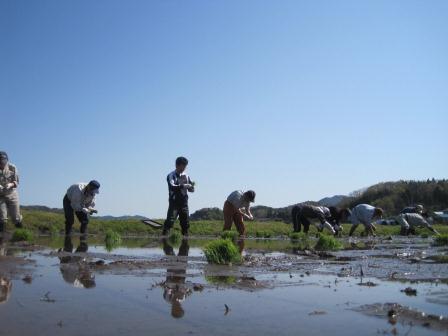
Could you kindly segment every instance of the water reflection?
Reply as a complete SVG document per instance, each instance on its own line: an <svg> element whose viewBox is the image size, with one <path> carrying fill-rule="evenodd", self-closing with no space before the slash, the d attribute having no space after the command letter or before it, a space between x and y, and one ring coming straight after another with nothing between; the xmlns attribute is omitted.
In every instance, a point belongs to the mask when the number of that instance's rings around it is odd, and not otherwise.
<svg viewBox="0 0 448 336"><path fill-rule="evenodd" d="M164 290L163 297L171 306L171 315L175 318L182 318L185 313L181 303L193 292L185 283L186 279L186 273L188 261L187 259L189 251L189 246L188 239L183 239L179 248L178 257L185 257L178 260L173 267L168 267L166 273L166 280L163 285ZM175 256L174 247L164 238L162 241L164 253L168 256Z"/></svg>
<svg viewBox="0 0 448 336"><path fill-rule="evenodd" d="M9 298L10 292L11 294L12 285L11 281L8 278L4 277L0 277L0 304L7 302Z"/></svg>
<svg viewBox="0 0 448 336"><path fill-rule="evenodd" d="M84 253L88 251L88 247L87 236L84 235L80 236L79 244L75 251L73 252L74 247L71 235L66 235L64 241L63 251L73 255L68 255L66 254L60 257L60 271L63 278L66 282L71 284L75 287L80 288L92 288L96 286L95 277L84 256L77 255L77 253Z"/></svg>

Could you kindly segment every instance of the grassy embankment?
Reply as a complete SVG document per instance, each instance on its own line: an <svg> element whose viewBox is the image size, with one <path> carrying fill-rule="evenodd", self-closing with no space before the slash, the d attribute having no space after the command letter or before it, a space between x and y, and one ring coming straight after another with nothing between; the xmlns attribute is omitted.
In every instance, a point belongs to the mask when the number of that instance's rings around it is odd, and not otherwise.
<svg viewBox="0 0 448 336"><path fill-rule="evenodd" d="M88 229L90 234L99 234L103 235L109 230L119 233L124 236L128 235L133 236L156 235L160 234L160 230L154 229L141 223L139 220L103 220L92 217ZM29 210L23 210L25 227L37 233L58 234L64 232L64 218L62 214L48 212ZM286 237L290 235L292 230L291 224L276 221L268 222L255 222L246 222L246 229L248 237L266 238L282 236ZM223 223L220 221L192 221L190 227L190 235L199 235L220 236L222 232L222 227ZM381 236L398 235L400 230L400 226L387 226L377 225L377 235ZM435 225L434 227L441 233L448 234L448 225ZM417 229L417 235L432 235L432 233L425 229ZM347 235L351 225L345 224L344 229L343 236ZM315 226L311 226L309 234L314 236L317 232ZM359 226L354 236L359 236L363 231L363 227ZM13 227L9 222L7 230L14 231ZM79 228L79 224L75 222L75 233ZM175 230L179 230L179 225L175 224Z"/></svg>

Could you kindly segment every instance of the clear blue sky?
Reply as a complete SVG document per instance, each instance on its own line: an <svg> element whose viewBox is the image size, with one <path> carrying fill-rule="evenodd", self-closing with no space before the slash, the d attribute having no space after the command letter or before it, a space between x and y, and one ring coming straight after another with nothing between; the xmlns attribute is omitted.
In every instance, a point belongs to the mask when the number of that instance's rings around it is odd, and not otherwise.
<svg viewBox="0 0 448 336"><path fill-rule="evenodd" d="M175 156L184 155L190 159L189 173L197 183L197 192L189 199L192 210L208 206L222 206L225 197L233 190L251 188L257 191L257 204L280 206L348 192L382 181L404 179L446 178L448 170L448 1L329 1L207 1L164 0L154 1L40 1L0 0L0 79L1 147L22 172L20 192L23 204L40 204L60 208L65 190L72 183L96 178L103 184L97 207L101 214L142 214L157 218L165 215L168 197L165 177L173 169Z"/></svg>

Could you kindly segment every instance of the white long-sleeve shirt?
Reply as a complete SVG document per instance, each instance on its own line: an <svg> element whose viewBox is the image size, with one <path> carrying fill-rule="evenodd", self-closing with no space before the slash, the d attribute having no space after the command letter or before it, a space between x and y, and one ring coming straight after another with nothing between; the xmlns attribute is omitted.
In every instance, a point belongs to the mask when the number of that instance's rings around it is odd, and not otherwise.
<svg viewBox="0 0 448 336"><path fill-rule="evenodd" d="M72 208L76 211L82 211L83 208L94 207L95 205L95 195L90 195L85 193L85 189L89 183L78 183L69 187L67 191L67 196L70 201Z"/></svg>
<svg viewBox="0 0 448 336"><path fill-rule="evenodd" d="M357 225L362 224L366 226L370 226L372 222L374 214L375 209L376 208L372 206L367 204L359 204L352 209L352 213L350 217L350 220L353 225Z"/></svg>

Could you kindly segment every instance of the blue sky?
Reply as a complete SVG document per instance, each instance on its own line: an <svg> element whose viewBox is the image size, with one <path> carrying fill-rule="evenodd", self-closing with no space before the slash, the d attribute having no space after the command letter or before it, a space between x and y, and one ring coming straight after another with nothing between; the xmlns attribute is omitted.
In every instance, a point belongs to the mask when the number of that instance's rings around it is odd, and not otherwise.
<svg viewBox="0 0 448 336"><path fill-rule="evenodd" d="M448 177L447 135L448 113L448 1L230 1L135 1L40 1L0 0L0 79L1 147L22 172L20 192L23 204L40 204L61 208L64 191L72 183L96 178L103 184L97 207L101 214L139 214L163 218L167 204L166 175L172 170L176 156L185 154L190 160L189 174L197 183L197 192L189 199L192 210L208 206L221 206L231 190L252 188L257 191L257 204L280 206L349 192L381 181Z"/></svg>

